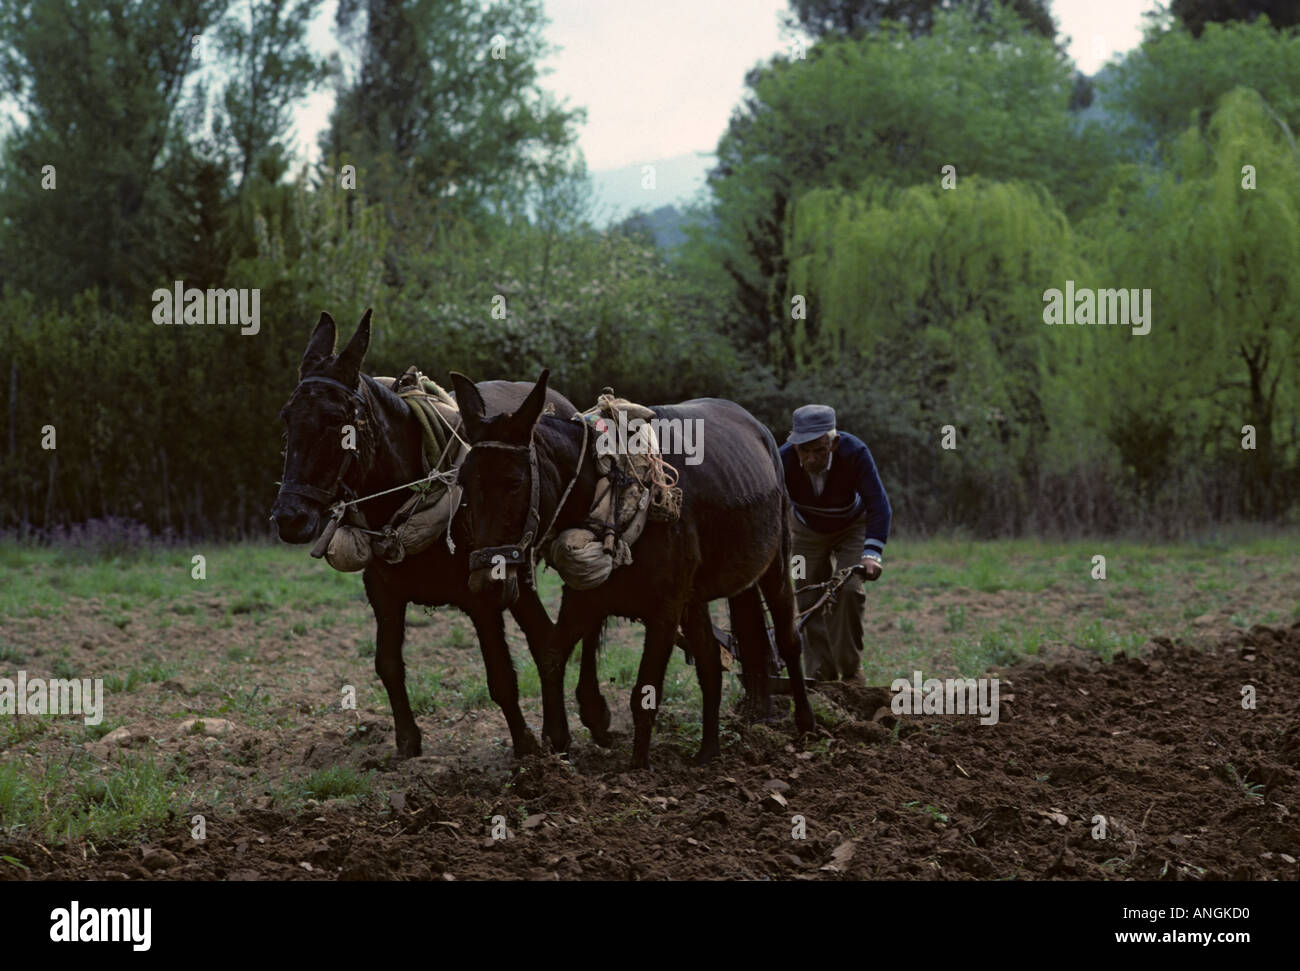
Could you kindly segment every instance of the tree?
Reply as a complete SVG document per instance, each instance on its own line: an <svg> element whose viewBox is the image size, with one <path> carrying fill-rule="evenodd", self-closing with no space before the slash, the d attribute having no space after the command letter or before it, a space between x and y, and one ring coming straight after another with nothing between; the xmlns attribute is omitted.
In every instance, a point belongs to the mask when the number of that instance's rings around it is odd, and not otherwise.
<svg viewBox="0 0 1300 971"><path fill-rule="evenodd" d="M0 230L4 235L2 277L45 298L63 300L94 287L112 302L126 302L152 290L169 255L187 242L186 214L178 209L172 190L196 114L186 106L186 83L194 68L192 39L212 27L224 0L50 0L40 3L0 0L0 90L14 101L26 121L7 141L0 185Z"/></svg>
<svg viewBox="0 0 1300 971"><path fill-rule="evenodd" d="M1155 313L1150 336L1135 339L1117 362L1110 425L1130 464L1148 477L1165 474L1149 453L1151 443L1128 426L1148 425L1174 446L1168 455L1194 465L1215 464L1241 478L1238 508L1249 515L1271 517L1285 511L1285 481L1294 474L1300 451L1293 415L1300 413L1300 289L1293 270L1300 261L1300 154L1290 128L1256 90L1237 89L1224 96L1206 124L1189 126L1172 147L1169 167L1151 171L1127 191L1118 192L1088 231L1110 263L1112 275L1142 282L1152 290ZM1241 448L1241 428L1248 423L1257 430L1254 449Z"/></svg>
<svg viewBox="0 0 1300 971"><path fill-rule="evenodd" d="M965 507L974 519L1001 527L1021 516L1030 497L1024 484L1036 480L1041 447L1054 420L1042 404L1052 338L1042 322L1042 291L1055 280L1059 286L1077 267L1068 221L1042 189L1015 183L992 183L973 176L956 192L933 185L894 190L874 184L851 194L838 189L815 189L796 200L790 225L788 307L801 296L810 308L806 319L787 322L801 372L816 374L824 362L839 362L862 376L888 408L849 416L890 446L891 453L937 473L935 439L941 425L953 425L962 444L957 460L986 508Z"/></svg>
<svg viewBox="0 0 1300 971"><path fill-rule="evenodd" d="M854 40L836 37L818 42L806 60L777 59L750 74L746 96L718 146L719 164L710 177L719 229L710 252L690 249L690 258L725 268L731 279L731 322L738 345L771 350L777 372L788 375L792 352L785 306L785 232L789 203L811 189L824 186L851 189L872 180L891 186L937 185L946 172L959 181L971 176L1032 181L1051 188L1067 212L1079 210L1100 196L1114 151L1111 139L1096 129L1081 129L1067 111L1072 89L1069 70L1046 40L1024 34L1020 20L999 7L984 24L964 10L938 16L931 34L914 38L894 27Z"/></svg>
<svg viewBox="0 0 1300 971"><path fill-rule="evenodd" d="M1014 11L1032 31L1049 40L1055 39L1056 29L1048 4L1045 0L790 0L794 22L814 37L822 37L835 31L857 37L866 32L879 29L884 21L902 22L915 36L931 31L936 13L967 7L977 19L988 19L994 6L1000 4Z"/></svg>
<svg viewBox="0 0 1300 971"><path fill-rule="evenodd" d="M1279 32L1258 23L1208 24L1198 40L1182 27L1165 30L1158 26L1151 28L1144 43L1099 83L1108 108L1128 113L1130 125L1124 136L1134 146L1152 145L1158 154L1165 153L1191 122L1204 127L1223 96L1239 85L1257 90L1271 109L1294 130L1300 129L1300 33L1294 30Z"/></svg>
<svg viewBox="0 0 1300 971"><path fill-rule="evenodd" d="M1300 23L1300 6L1292 0L1173 0L1169 11L1188 27L1193 36L1199 38L1207 24L1233 21L1252 22L1265 15L1274 29L1279 30Z"/></svg>
<svg viewBox="0 0 1300 971"><path fill-rule="evenodd" d="M557 105L539 86L539 62L550 50L540 36L545 21L539 0L498 0L486 5L441 2L437 0L367 0L349 0L338 7L340 32L356 38L358 69L355 77L340 88L336 107L321 143L324 155L367 169L367 183L361 187L369 198L383 202L394 224L400 223L408 201L399 189L410 188L409 196L435 202L434 214L451 208L463 213L525 209L527 192L555 169L555 153L566 154L583 113Z"/></svg>
<svg viewBox="0 0 1300 971"><path fill-rule="evenodd" d="M248 0L247 23L232 15L223 20L217 30L219 50L226 58L231 77L222 94L214 126L216 136L232 145L241 186L246 181L264 155L276 158L271 168L283 172L287 166L282 160L287 146L282 142L291 124L291 107L328 76L325 64L311 53L306 44L306 30L324 0Z"/></svg>

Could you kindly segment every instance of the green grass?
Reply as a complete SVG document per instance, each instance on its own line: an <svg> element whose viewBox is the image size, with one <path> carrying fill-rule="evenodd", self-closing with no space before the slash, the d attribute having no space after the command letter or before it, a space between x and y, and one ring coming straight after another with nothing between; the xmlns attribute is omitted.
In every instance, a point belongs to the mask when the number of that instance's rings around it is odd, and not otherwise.
<svg viewBox="0 0 1300 971"><path fill-rule="evenodd" d="M156 661L147 661L133 667L123 674L108 674L103 677L105 691L109 693L132 692L144 684L167 681L179 672L179 663Z"/></svg>
<svg viewBox="0 0 1300 971"><path fill-rule="evenodd" d="M371 796L376 792L373 772L362 773L349 765L327 767L314 771L302 778L286 781L275 791L276 801L291 807L299 806L307 799L322 801L329 799L359 799Z"/></svg>
<svg viewBox="0 0 1300 971"><path fill-rule="evenodd" d="M435 669L422 669L413 673L409 667L407 673L407 691L413 714L417 717L430 714L446 704L448 693L442 682L442 672Z"/></svg>
<svg viewBox="0 0 1300 971"><path fill-rule="evenodd" d="M120 762L98 768L85 759L39 766L14 764L0 765L0 831L59 841L133 834L161 823L179 809L179 793L187 780L183 771L176 762L160 762L148 756L124 756Z"/></svg>
<svg viewBox="0 0 1300 971"><path fill-rule="evenodd" d="M356 576L322 568L300 548L254 544L195 544L193 548L149 549L103 559L46 548L8 543L0 545L0 615L19 617L56 617L69 598L96 598L118 612L109 614L110 620L124 619L120 611L162 604L169 613L207 617L210 600L220 598L229 614L262 613L290 605L305 609L348 606L362 596ZM190 557L198 552L206 556L206 580L192 580Z"/></svg>

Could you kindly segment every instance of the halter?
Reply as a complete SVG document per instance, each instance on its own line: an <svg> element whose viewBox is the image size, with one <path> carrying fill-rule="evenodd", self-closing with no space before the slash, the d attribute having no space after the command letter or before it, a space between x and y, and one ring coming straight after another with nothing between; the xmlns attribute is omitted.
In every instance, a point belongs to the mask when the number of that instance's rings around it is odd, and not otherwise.
<svg viewBox="0 0 1300 971"><path fill-rule="evenodd" d="M487 448L513 452L527 452L529 457L530 487L529 508L521 537L517 544L483 548L471 551L469 558L469 568L471 572L493 566L494 557L500 556L510 565L522 567L524 582L535 590L535 569L537 529L540 521L538 463L533 435L530 431L529 443L525 446L490 440L472 444L472 449ZM555 509L545 532L539 538L543 541L549 536L559 515L580 475L587 451L588 425L583 420L583 440L575 470ZM580 420L580 415L573 418Z"/></svg>
<svg viewBox="0 0 1300 971"><path fill-rule="evenodd" d="M343 480L356 458L356 449L347 449L329 490L295 480L282 483L280 493L298 495L325 506L332 504L339 494L340 489L350 498L356 496ZM353 423L354 427L361 425L362 411L368 404L363 392L360 377L356 388L351 388L332 378L321 376L313 376L301 379L290 400L300 391L303 385L310 383L322 383L341 389L355 399L353 407Z"/></svg>
<svg viewBox="0 0 1300 971"><path fill-rule="evenodd" d="M509 565L521 566L527 558L527 566L524 573L525 581L531 588L534 584L533 573L534 560L531 550L540 519L539 506L539 478L536 451L531 435L528 446L515 445L493 440L474 443L471 448L488 448L506 451L528 453L530 478L530 494L529 507L521 538L516 544L483 548L472 551L469 556L469 568L471 572L492 566L495 557L502 556Z"/></svg>

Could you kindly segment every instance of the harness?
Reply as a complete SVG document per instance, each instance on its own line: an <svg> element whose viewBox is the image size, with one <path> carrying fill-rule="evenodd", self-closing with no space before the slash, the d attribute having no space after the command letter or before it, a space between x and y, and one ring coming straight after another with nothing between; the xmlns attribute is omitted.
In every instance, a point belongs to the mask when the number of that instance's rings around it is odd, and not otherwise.
<svg viewBox="0 0 1300 971"><path fill-rule="evenodd" d="M538 464L534 437L531 432L527 446L492 440L474 443L472 449L486 448L512 452L527 452L529 461L530 491L529 507L521 537L516 544L482 548L471 551L469 558L469 568L471 572L491 567L495 557L501 556L508 564L523 568L523 580L529 587L535 589L535 574L538 539L537 529L540 521ZM559 515L580 475L588 450L588 424L583 420L583 438L578 460L573 475L560 498L546 529L540 536L540 542L543 546L550 536Z"/></svg>
<svg viewBox="0 0 1300 971"><path fill-rule="evenodd" d="M324 489L295 479L281 484L281 492L301 496L328 508L330 518L311 552L313 558L325 557L340 526L369 538L388 562L399 562L408 552L402 542L411 543L411 538L400 535L408 522L420 532L416 521L425 507L429 487L437 483L445 488L455 485L457 468L442 470L443 462L451 455L453 441L468 447L455 428L437 408L420 399L447 398L444 392L412 367L400 379L377 379L393 382L392 390L405 401L422 429L422 458L426 474L419 479L365 496L358 496L344 479L358 457L355 450L346 450L330 488ZM363 502L413 487L420 491L394 515L394 520L377 530L370 529L360 506ZM361 428L364 413L371 409L360 378L355 389L329 377L313 376L302 379L294 395L306 384L316 382L338 388L354 399L352 423ZM447 529L448 548L454 549ZM417 551L426 547L425 543L412 548Z"/></svg>

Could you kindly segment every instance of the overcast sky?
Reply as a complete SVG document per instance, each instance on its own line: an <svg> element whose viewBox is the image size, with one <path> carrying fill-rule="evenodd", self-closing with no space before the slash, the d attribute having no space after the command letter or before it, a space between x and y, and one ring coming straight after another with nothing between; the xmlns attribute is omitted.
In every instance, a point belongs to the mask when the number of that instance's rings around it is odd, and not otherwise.
<svg viewBox="0 0 1300 971"><path fill-rule="evenodd" d="M553 72L543 79L544 85L573 106L587 107L588 119L578 138L591 170L603 170L691 153L713 151L742 92L746 70L788 46L789 40L780 29L781 18L788 8L786 0L658 0L647 5L630 0L544 0L549 19L548 40L561 49L544 64ZM1068 50L1079 68L1090 75L1112 57L1134 47L1141 41L1141 13L1154 7L1154 0L1054 0L1052 8L1060 33L1073 39ZM316 134L325 126L333 94L321 91L298 114L299 148L315 155ZM332 31L335 2L328 2L312 29L312 40L322 52L337 48Z"/></svg>

